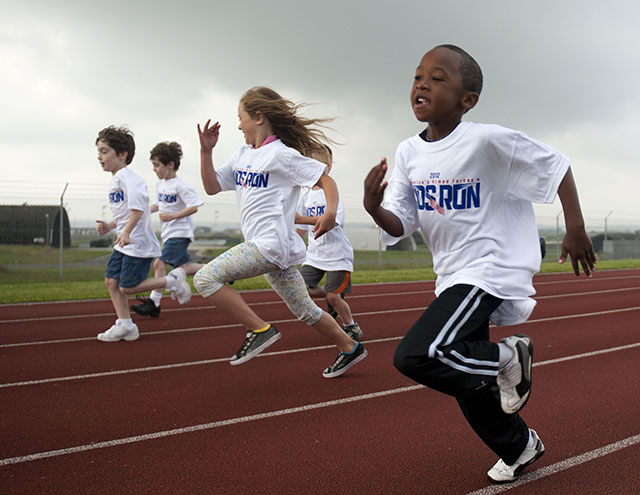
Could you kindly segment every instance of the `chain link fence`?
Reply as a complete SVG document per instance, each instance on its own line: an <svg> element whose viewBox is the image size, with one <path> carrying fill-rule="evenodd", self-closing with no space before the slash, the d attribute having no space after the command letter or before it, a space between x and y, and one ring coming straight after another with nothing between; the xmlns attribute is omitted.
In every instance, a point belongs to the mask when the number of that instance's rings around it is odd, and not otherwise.
<svg viewBox="0 0 640 495"><path fill-rule="evenodd" d="M114 239L113 235L100 237L95 230L96 220L111 221L111 214L107 199L108 177L100 183L0 181L0 244L60 246L60 233L62 228L63 248L109 248ZM409 267L432 262L421 235L417 233L399 246L402 256L395 250L386 249L379 241L379 231L363 209L361 198L354 196L342 196L346 214L346 231L356 252L356 265L362 269L398 266ZM640 212L596 210L584 209L587 230L591 236L600 259L640 258ZM233 191L210 197L199 187L195 188L205 203L195 215L196 233L194 249L203 252L210 248L231 246L241 241L238 210ZM560 205L535 205L540 236L544 237L546 245L546 259L557 259L564 233L564 223ZM152 215L154 228L159 232L160 224L157 215ZM149 191L153 191L154 184L149 184Z"/></svg>

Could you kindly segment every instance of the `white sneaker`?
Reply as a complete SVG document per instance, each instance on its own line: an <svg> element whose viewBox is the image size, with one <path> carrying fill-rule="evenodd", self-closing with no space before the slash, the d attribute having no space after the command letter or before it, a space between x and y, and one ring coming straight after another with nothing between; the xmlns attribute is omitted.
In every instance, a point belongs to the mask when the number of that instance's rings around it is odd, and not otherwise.
<svg viewBox="0 0 640 495"><path fill-rule="evenodd" d="M174 277L176 281L175 288L172 292L171 296L173 299L177 299L180 304L187 304L190 300L192 295L190 285L186 281L186 273L184 269L179 267L172 270L168 275Z"/></svg>
<svg viewBox="0 0 640 495"><path fill-rule="evenodd" d="M514 414L521 410L529 399L531 388L532 363L533 353L533 345L531 339L525 335L520 334L505 338L500 340L512 349L514 356L512 360L498 372L497 383L500 392L501 406L503 410L506 414Z"/></svg>
<svg viewBox="0 0 640 495"><path fill-rule="evenodd" d="M525 449L513 465L506 465L501 458L488 472L487 475L491 481L498 484L507 483L515 481L523 470L542 456L545 451L545 447L534 429L529 429L534 441L534 447Z"/></svg>
<svg viewBox="0 0 640 495"><path fill-rule="evenodd" d="M129 341L133 341L139 339L139 331L137 325L133 324L132 328L128 328L117 324L115 324L105 332L99 333L97 337L99 341L108 342L116 342L122 340Z"/></svg>

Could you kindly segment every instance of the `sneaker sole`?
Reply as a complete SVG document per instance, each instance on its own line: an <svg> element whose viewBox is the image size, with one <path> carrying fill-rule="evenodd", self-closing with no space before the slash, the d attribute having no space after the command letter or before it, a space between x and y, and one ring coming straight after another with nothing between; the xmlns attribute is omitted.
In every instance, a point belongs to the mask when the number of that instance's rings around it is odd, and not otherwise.
<svg viewBox="0 0 640 495"><path fill-rule="evenodd" d="M516 334L515 337L524 338L528 339L528 344L522 341L517 342L514 349L518 354L519 361L523 364L526 355L527 362L523 368L523 374L520 384L516 388L519 394L522 394L523 384L526 391L524 394L521 395L521 400L517 402L514 406L507 407L501 404L503 411L507 414L515 414L524 408L530 397L532 382L533 345L532 339L528 336L523 334ZM525 354L524 349L529 352Z"/></svg>
<svg viewBox="0 0 640 495"><path fill-rule="evenodd" d="M531 460L524 464L518 467L514 472L514 477L510 479L501 480L497 480L488 475L488 479L495 484L506 484L514 482L517 480L522 471L528 467L543 456L546 450L540 439L539 438L537 442L541 444L543 449L534 456Z"/></svg>
<svg viewBox="0 0 640 495"><path fill-rule="evenodd" d="M266 341L252 352L248 354L241 358L234 360L230 360L230 365L238 365L246 362L251 359L281 338L281 333L277 333L268 340Z"/></svg>
<svg viewBox="0 0 640 495"><path fill-rule="evenodd" d="M363 353L346 366L340 370L330 374L323 373L323 377L328 378L328 379L338 377L344 373L353 366L363 360L368 355L368 351L365 349Z"/></svg>
<svg viewBox="0 0 640 495"><path fill-rule="evenodd" d="M136 307L132 306L129 308L137 314L143 316L147 316L155 318L158 318L160 313L159 311L156 313L150 313L138 310Z"/></svg>
<svg viewBox="0 0 640 495"><path fill-rule="evenodd" d="M105 333L102 333L98 334L97 339L103 342L107 342L109 343L123 341L121 340L128 341L134 341L138 339L139 338L139 334L134 336L126 336L118 339L106 338L101 338L104 334Z"/></svg>

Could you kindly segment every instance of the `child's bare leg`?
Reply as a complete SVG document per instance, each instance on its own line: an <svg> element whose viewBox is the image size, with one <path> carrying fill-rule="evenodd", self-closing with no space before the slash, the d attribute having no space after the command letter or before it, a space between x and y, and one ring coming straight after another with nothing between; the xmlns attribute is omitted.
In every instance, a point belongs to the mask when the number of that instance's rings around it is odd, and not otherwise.
<svg viewBox="0 0 640 495"><path fill-rule="evenodd" d="M232 288L224 284L219 290L208 298L215 304L217 309L224 311L242 324L246 330L254 330L261 329L269 325L255 313L244 300L240 294Z"/></svg>
<svg viewBox="0 0 640 495"><path fill-rule="evenodd" d="M196 263L187 263L181 266L185 271L187 275L192 275L205 266L204 264Z"/></svg>
<svg viewBox="0 0 640 495"><path fill-rule="evenodd" d="M338 347L341 352L349 353L354 349L356 342L349 337L340 327L335 320L327 313L323 311L321 319L317 323L313 324L313 328Z"/></svg>
<svg viewBox="0 0 640 495"><path fill-rule="evenodd" d="M350 307L342 298L340 294L333 293L329 292L326 296L328 302L336 311L344 324L348 324L353 322L353 317L351 312Z"/></svg>
<svg viewBox="0 0 640 495"><path fill-rule="evenodd" d="M112 303L119 319L130 319L131 317L128 305L127 296L120 290L119 283L119 279L105 278L105 284L109 292Z"/></svg>

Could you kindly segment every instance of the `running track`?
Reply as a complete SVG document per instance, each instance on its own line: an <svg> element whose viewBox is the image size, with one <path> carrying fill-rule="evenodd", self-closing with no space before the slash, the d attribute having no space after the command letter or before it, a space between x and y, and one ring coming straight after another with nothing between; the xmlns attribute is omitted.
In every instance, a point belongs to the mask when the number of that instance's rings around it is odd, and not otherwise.
<svg viewBox="0 0 640 495"><path fill-rule="evenodd" d="M433 282L356 286L348 300L363 329L369 357L339 379L325 380L320 372L335 359L336 351L306 326L296 321L271 290L244 293L254 308L280 329L284 337L260 356L243 365L231 367L227 361L242 341L243 330L197 295L186 308L165 298L160 319L136 318L142 337L136 342L103 344L94 338L114 321L109 300L0 306L0 490L1 494L35 493L146 494L438 494L634 494L640 491L640 270L596 272L592 279L565 274L541 275L536 280L538 306L527 324L492 329L493 339L525 331L535 342L534 387L522 417L540 433L548 452L515 485L492 486L485 474L497 459L471 432L452 398L415 385L392 368L392 356L399 339L433 297Z"/></svg>

